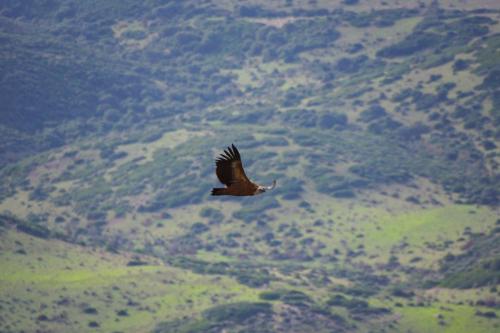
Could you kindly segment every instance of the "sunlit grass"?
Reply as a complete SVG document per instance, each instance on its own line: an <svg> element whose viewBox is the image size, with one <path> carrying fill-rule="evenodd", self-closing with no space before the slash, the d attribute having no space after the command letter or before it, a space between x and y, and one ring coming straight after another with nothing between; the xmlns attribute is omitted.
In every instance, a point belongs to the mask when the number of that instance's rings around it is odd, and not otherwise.
<svg viewBox="0 0 500 333"><path fill-rule="evenodd" d="M99 323L98 331L107 332L115 330L134 332L152 329L157 322L176 318L185 315L192 316L215 304L244 300L253 301L258 300L258 291L235 282L232 278L215 276L207 277L177 268L165 266L153 258L143 258L150 264L145 266L125 266L130 257L126 255L115 255L53 240L47 241L31 237L17 232L9 231L1 235L2 245L0 256L0 297L4 300L10 300L17 309L15 317L7 316L3 319L10 321L15 319L24 318L19 324L23 329L30 329L41 325L57 332L67 331L68 327L65 323L52 322L40 323L29 317L27 311L40 311L37 315L56 316L64 310L73 323L69 326L78 331L86 331L88 322L95 321ZM82 303L97 309L97 314L93 315L84 314ZM68 299L69 305L62 307L55 304L63 298ZM19 308L14 299L22 299L28 307ZM128 316L116 317L117 311L127 309ZM54 304L51 309L37 310L42 304ZM138 302L138 306L126 306L129 299ZM18 253L22 249L26 254Z"/></svg>
<svg viewBox="0 0 500 333"><path fill-rule="evenodd" d="M492 332L491 319L475 316L476 311L473 307L447 304L434 303L429 306L424 306L404 307L395 309L396 313L401 315L398 327L395 332L403 328L410 329L416 332L431 332L466 333L470 332L487 333ZM444 325L440 325L439 315L441 315Z"/></svg>

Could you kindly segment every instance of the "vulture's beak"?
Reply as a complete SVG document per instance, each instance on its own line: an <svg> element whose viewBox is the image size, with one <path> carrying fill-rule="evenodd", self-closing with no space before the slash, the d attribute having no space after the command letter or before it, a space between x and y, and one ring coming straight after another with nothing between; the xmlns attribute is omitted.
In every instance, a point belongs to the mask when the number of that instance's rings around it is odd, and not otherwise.
<svg viewBox="0 0 500 333"><path fill-rule="evenodd" d="M269 186L265 187L265 190L271 190L275 188L276 186L276 180L274 180L271 186Z"/></svg>

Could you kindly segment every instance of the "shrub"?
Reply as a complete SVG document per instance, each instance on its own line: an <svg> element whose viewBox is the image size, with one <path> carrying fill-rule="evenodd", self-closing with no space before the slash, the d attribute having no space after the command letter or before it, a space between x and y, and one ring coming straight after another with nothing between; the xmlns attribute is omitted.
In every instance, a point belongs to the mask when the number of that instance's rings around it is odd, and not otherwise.
<svg viewBox="0 0 500 333"><path fill-rule="evenodd" d="M87 308L83 309L83 313L87 314L94 315L98 314L98 312L96 308L92 307L85 307Z"/></svg>
<svg viewBox="0 0 500 333"><path fill-rule="evenodd" d="M361 111L360 118L361 120L367 122L386 116L387 114L386 109L381 106L377 104L373 105L371 105L368 109L362 112Z"/></svg>
<svg viewBox="0 0 500 333"><path fill-rule="evenodd" d="M136 266L143 266L148 265L148 262L143 261L138 259L133 259L135 260L130 260L127 264L127 266L131 267Z"/></svg>
<svg viewBox="0 0 500 333"><path fill-rule="evenodd" d="M402 289L398 288L397 288L392 291L392 295L397 297L406 298L410 298L416 295L415 294L413 291L406 291Z"/></svg>
<svg viewBox="0 0 500 333"><path fill-rule="evenodd" d="M217 306L204 311L203 316L209 320L218 322L229 321L238 323L253 317L259 314L263 314L268 315L272 314L272 309L271 304L267 303L259 302L255 303L245 302L240 302L238 303L234 303L222 305Z"/></svg>
<svg viewBox="0 0 500 333"><path fill-rule="evenodd" d="M355 73L362 69L363 67L369 59L366 55L362 55L352 58L341 58L337 63L335 67L337 71L351 74Z"/></svg>
<svg viewBox="0 0 500 333"><path fill-rule="evenodd" d="M207 231L211 229L206 225L200 222L197 222L191 226L191 232L194 234L199 234Z"/></svg>
<svg viewBox="0 0 500 333"><path fill-rule="evenodd" d="M51 236L50 230L42 226L33 224L30 224L26 222L22 222L18 224L17 225L17 230L24 232L33 236L41 238L47 239Z"/></svg>
<svg viewBox="0 0 500 333"><path fill-rule="evenodd" d="M88 327L95 328L96 328L100 326L99 323L96 322L96 321L92 321L88 323Z"/></svg>
<svg viewBox="0 0 500 333"><path fill-rule="evenodd" d="M260 292L259 296L262 300L271 301L277 300L281 299L282 295L282 291L265 291L261 293Z"/></svg>
<svg viewBox="0 0 500 333"><path fill-rule="evenodd" d="M205 207L203 208L202 208L199 215L201 216L199 217L207 218L211 221L217 221L219 222L223 220L224 219L224 215L221 211L214 208L209 207Z"/></svg>
<svg viewBox="0 0 500 333"><path fill-rule="evenodd" d="M318 124L320 128L325 129L329 129L335 126L336 127L344 127L348 122L347 116L345 114L335 113L328 113L320 116L318 120Z"/></svg>
<svg viewBox="0 0 500 333"><path fill-rule="evenodd" d="M241 209L232 214L235 218L240 219L248 223L255 221L263 216L265 211L269 209L281 207L279 203L275 198L271 197L266 197L266 198L258 201L254 201L251 203L245 206Z"/></svg>
<svg viewBox="0 0 500 333"><path fill-rule="evenodd" d="M117 315L120 316L129 316L128 311L124 309L117 311Z"/></svg>
<svg viewBox="0 0 500 333"><path fill-rule="evenodd" d="M493 311L482 312L478 310L479 311L476 311L475 315L478 316L484 317L489 319L496 318L497 318L497 316L495 312Z"/></svg>
<svg viewBox="0 0 500 333"><path fill-rule="evenodd" d="M461 59L457 59L453 64L453 71L455 72L462 71L468 68L470 64L470 62L466 60Z"/></svg>
<svg viewBox="0 0 500 333"><path fill-rule="evenodd" d="M434 33L424 32L418 32L413 34L412 34L402 41L396 44L387 47L377 52L377 56L382 57L390 58L413 55L414 54L422 51L439 44L444 38L439 35Z"/></svg>

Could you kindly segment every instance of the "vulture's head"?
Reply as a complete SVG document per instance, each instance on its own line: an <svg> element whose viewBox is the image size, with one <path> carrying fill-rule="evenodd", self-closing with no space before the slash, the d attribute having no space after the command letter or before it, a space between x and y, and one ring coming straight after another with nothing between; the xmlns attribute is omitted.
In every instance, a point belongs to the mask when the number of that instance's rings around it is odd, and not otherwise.
<svg viewBox="0 0 500 333"><path fill-rule="evenodd" d="M266 192L267 190L271 190L275 188L276 184L276 180L274 180L271 186L261 186L259 185L257 189L256 194L260 194Z"/></svg>

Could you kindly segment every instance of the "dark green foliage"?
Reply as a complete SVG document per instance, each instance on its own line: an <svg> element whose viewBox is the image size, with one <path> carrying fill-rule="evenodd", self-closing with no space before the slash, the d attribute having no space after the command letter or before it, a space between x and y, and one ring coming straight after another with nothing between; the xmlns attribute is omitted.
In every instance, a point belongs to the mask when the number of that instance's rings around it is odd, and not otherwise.
<svg viewBox="0 0 500 333"><path fill-rule="evenodd" d="M416 92L413 96L413 101L415 104L416 109L419 110L427 112L429 109L437 107L439 103L445 100L446 96L441 95Z"/></svg>
<svg viewBox="0 0 500 333"><path fill-rule="evenodd" d="M205 38L201 39L193 32L182 35L182 42L177 40L177 46L185 51L196 50L205 55L235 54L240 57L260 55L265 49L264 57L267 61L271 60L282 59L288 62L296 61L299 53L332 44L340 35L335 29L335 23L320 17L316 20L298 20L287 24L286 29L276 29L251 23L241 20L228 21L224 26L207 23L208 32L203 33ZM260 16L258 7L250 7L242 6L239 11L241 16Z"/></svg>
<svg viewBox="0 0 500 333"><path fill-rule="evenodd" d="M470 65L470 61L462 60L464 59L459 59L454 62L453 67L454 72L462 71L468 69Z"/></svg>
<svg viewBox="0 0 500 333"><path fill-rule="evenodd" d="M464 289L498 284L500 280L500 259L496 253L497 246L499 239L498 234L493 231L490 235L472 235L471 243L472 245L466 252L457 256L453 255L449 255L445 257L441 264L441 270L444 274L444 278L439 285L450 288L459 288ZM478 261L478 256L483 259Z"/></svg>
<svg viewBox="0 0 500 333"><path fill-rule="evenodd" d="M123 80L118 73L111 73L103 67L102 72L96 71L100 77L95 77L94 81L88 80L80 70L69 63L51 64L41 57L37 56L29 61L27 57L34 57L20 50L17 57L9 63L1 62L5 67L2 72L11 73L3 82L2 101L6 108L11 108L17 111L17 117L13 117L4 112L0 114L0 119L3 124L27 131L38 129L47 122L56 119L68 120L74 118L89 117L93 115L97 106L97 89L105 85L111 86L114 80ZM62 138L54 137L53 146L58 146L62 144ZM37 102L39 112L34 113L30 107ZM103 77L107 71L108 78ZM31 76L26 75L31 72Z"/></svg>
<svg viewBox="0 0 500 333"><path fill-rule="evenodd" d="M390 116L386 116L378 119L372 122L368 125L368 130L373 133L378 134L391 134L395 132L395 131L403 126L400 122L396 121L391 117Z"/></svg>
<svg viewBox="0 0 500 333"><path fill-rule="evenodd" d="M272 314L272 309L271 304L267 303L252 303L242 302L240 303L235 303L224 305L217 306L204 311L203 316L209 320L213 320L217 322L228 321L240 322L248 319L259 314L270 315Z"/></svg>
<svg viewBox="0 0 500 333"><path fill-rule="evenodd" d="M463 120L465 124L465 128L471 129L474 128L481 128L488 123L488 119L482 115L482 106L480 105L474 104L469 106L457 106L455 110L452 115L454 117L459 118Z"/></svg>
<svg viewBox="0 0 500 333"><path fill-rule="evenodd" d="M342 4L349 5L355 5L359 3L359 0L343 0L342 3Z"/></svg>
<svg viewBox="0 0 500 333"><path fill-rule="evenodd" d="M100 327L99 323L95 321L92 321L88 323L88 327L92 328L96 328Z"/></svg>
<svg viewBox="0 0 500 333"><path fill-rule="evenodd" d="M219 332L223 329L233 328L238 332L251 332L257 330L260 332L270 332L267 327L269 324L269 320L273 313L271 304L260 302L253 303L247 302L239 302L220 305L215 306L208 309L203 312L203 318L199 320L178 320L159 324L153 332L158 333L176 332L183 333L214 333ZM236 330L237 326L241 330Z"/></svg>
<svg viewBox="0 0 500 333"><path fill-rule="evenodd" d="M140 205L137 210L140 213L145 213L158 212L166 208L168 208L168 204L165 202L159 201L155 201L145 205Z"/></svg>
<svg viewBox="0 0 500 333"><path fill-rule="evenodd" d="M171 239L169 243L169 253L174 255L189 254L194 254L203 247L203 242L199 239L197 234L189 233L184 235Z"/></svg>
<svg viewBox="0 0 500 333"><path fill-rule="evenodd" d="M359 299L353 298L349 299L342 295L333 295L327 302L328 305L333 306L337 306L346 308L351 314L360 315L375 315L386 314L392 312L387 308L371 307L366 301Z"/></svg>
<svg viewBox="0 0 500 333"><path fill-rule="evenodd" d="M123 309L116 312L116 313L118 316L125 317L129 316L129 314L127 310Z"/></svg>
<svg viewBox="0 0 500 333"><path fill-rule="evenodd" d="M293 227L294 228L290 228L285 235L288 237L297 238L299 238L303 236L303 235L297 228ZM304 204L303 206L305 206Z"/></svg>
<svg viewBox="0 0 500 333"><path fill-rule="evenodd" d="M278 290L276 291L267 291L260 294L259 297L264 300L276 301L279 300L286 304L294 306L303 307L308 307L313 306L314 302L309 296L304 293L300 291L292 290Z"/></svg>
<svg viewBox="0 0 500 333"><path fill-rule="evenodd" d="M486 89L493 90L500 88L500 70L492 70L484 79L482 83L482 87Z"/></svg>
<svg viewBox="0 0 500 333"><path fill-rule="evenodd" d="M337 128L341 128L347 125L348 121L347 116L344 114L339 113L330 113L322 114L318 120L318 124L320 128L325 129L330 129L333 127Z"/></svg>
<svg viewBox="0 0 500 333"><path fill-rule="evenodd" d="M200 212L200 216L206 218L207 218L211 221L209 222L221 222L224 218L224 214L220 211L211 207L204 207Z"/></svg>
<svg viewBox="0 0 500 333"><path fill-rule="evenodd" d="M266 9L261 6L257 5L243 5L238 8L239 14L240 16L245 17L269 17L280 16L280 12L275 12Z"/></svg>
<svg viewBox="0 0 500 333"><path fill-rule="evenodd" d="M269 283L272 279L272 277L267 269L261 268L257 265L251 265L245 262L242 263L230 264L224 262L216 263L209 263L204 261L192 259L184 257L178 257L170 261L172 265L192 270L194 272L202 274L208 274L229 275L234 277L241 283L253 287L260 287Z"/></svg>
<svg viewBox="0 0 500 333"><path fill-rule="evenodd" d="M340 72L346 73L350 73L351 74L359 71L363 69L363 67L368 60L369 58L365 55L361 55L353 58L343 58L338 61L336 65L336 70Z"/></svg>
<svg viewBox="0 0 500 333"><path fill-rule="evenodd" d="M378 105L371 105L368 110L363 111L360 115L360 119L367 122L383 117L388 114L387 113L386 111L382 106Z"/></svg>
<svg viewBox="0 0 500 333"><path fill-rule="evenodd" d="M83 309L83 313L91 315L97 315L98 313L97 309L96 309L93 307L87 307Z"/></svg>
<svg viewBox="0 0 500 333"><path fill-rule="evenodd" d="M490 140L485 140L483 143L483 147L487 150L491 150L496 149L497 146L494 142Z"/></svg>
<svg viewBox="0 0 500 333"><path fill-rule="evenodd" d="M163 322L157 325L153 332L156 333L168 333L172 332L181 333L214 333L218 331L218 328L216 324L212 324L211 322L203 320L195 321L197 320L192 320L188 321L180 319L168 322Z"/></svg>
<svg viewBox="0 0 500 333"><path fill-rule="evenodd" d="M331 45L340 37L340 33L335 30L336 25L333 21L322 18L320 18L313 20L298 20L288 24L287 25L285 30L287 34L284 36L287 43L280 49L280 53L285 61L293 61L297 55L301 52L318 48L323 48L326 46Z"/></svg>
<svg viewBox="0 0 500 333"><path fill-rule="evenodd" d="M310 306L313 302L311 298L307 295L302 292L298 291L292 291L294 290L286 292L282 295L281 299L284 303L295 306Z"/></svg>
<svg viewBox="0 0 500 333"><path fill-rule="evenodd" d="M187 180L181 179L173 182L172 185L175 189L178 185L179 191L175 193L170 191L160 192L157 195L155 199L155 203L153 203L154 211L157 211L166 208L173 208L189 204L193 204L201 202L202 198L209 192L210 184L199 184L202 185L198 188L183 187L183 183Z"/></svg>
<svg viewBox="0 0 500 333"><path fill-rule="evenodd" d="M331 306L338 306L345 307L349 309L363 308L367 308L369 304L365 301L358 299L355 298L349 299L344 296L339 294L332 297L327 301L327 304Z"/></svg>
<svg viewBox="0 0 500 333"><path fill-rule="evenodd" d="M413 291L407 291L403 289L397 288L392 291L392 295L397 297L406 298L411 298L416 295L415 294Z"/></svg>
<svg viewBox="0 0 500 333"><path fill-rule="evenodd" d="M374 295L378 293L378 288L374 287L375 286L360 285L356 285L351 287L347 287L340 285L339 286L335 286L333 289L334 291L339 292L353 296L362 297L367 298Z"/></svg>
<svg viewBox="0 0 500 333"><path fill-rule="evenodd" d="M296 126L308 128L315 127L317 122L317 115L315 111L311 110L304 109L300 110L296 109L287 112L284 116L284 122ZM296 95L292 91L289 95L287 92L286 98L294 98L294 102L289 102L295 104L299 103L301 98L296 100ZM285 104L288 104L285 100ZM288 105L291 107L292 104Z"/></svg>
<svg viewBox="0 0 500 333"><path fill-rule="evenodd" d="M57 216L54 220L55 223L63 223L67 220L62 216Z"/></svg>
<svg viewBox="0 0 500 333"><path fill-rule="evenodd" d="M49 196L49 195L46 191L46 190L41 187L37 187L30 193L29 198L31 200L38 201L42 201L46 200Z"/></svg>
<svg viewBox="0 0 500 333"><path fill-rule="evenodd" d="M349 168L349 171L354 174L372 181L379 182L389 182L404 183L410 180L412 175L407 171L394 169L390 172L384 172L380 170L370 168L369 166L361 165L356 165Z"/></svg>
<svg viewBox="0 0 500 333"><path fill-rule="evenodd" d="M194 234L200 234L209 230L211 229L206 225L200 222L197 222L191 226L191 232Z"/></svg>
<svg viewBox="0 0 500 333"><path fill-rule="evenodd" d="M259 294L259 298L266 301L271 301L280 300L282 296L283 292L281 291L265 291Z"/></svg>
<svg viewBox="0 0 500 333"><path fill-rule="evenodd" d="M398 92L393 95L392 100L395 102L401 102L411 97L413 93L414 93L412 89L408 88L406 88Z"/></svg>
<svg viewBox="0 0 500 333"><path fill-rule="evenodd" d="M443 184L447 189L460 193L471 202L493 203L499 201L498 192L491 186L478 182L478 178L487 177L483 168L478 166L479 160L471 158L466 163L464 159L451 161L445 156L435 155L423 147L417 148L411 154L399 137L394 137L395 133L391 130L388 135L383 139L379 137L342 132L330 133L312 133L306 136L306 131L299 131L293 136L296 142L307 147L316 147L322 142L330 142L335 143L322 148L328 151L330 156L350 156L355 160L360 160L359 164L351 166L348 173L340 176L331 169L325 167L321 156L317 155L311 156L312 162L306 170L306 176L314 180L318 190L322 192L334 195L336 191L368 188L380 183L404 183L412 179L413 174L429 177ZM473 147L466 143L456 147L463 152L467 151L467 156L480 156ZM443 145L449 150L453 145L444 143L449 141L440 135L439 144L435 143L436 147ZM415 134L422 135L429 130L425 127L417 127L416 132L410 131L411 136ZM474 177L466 176L465 169L473 170ZM412 139L407 143L415 149ZM336 161L330 158L324 160L331 163ZM491 182L496 183L494 179L490 178ZM400 133L406 135L406 130Z"/></svg>
<svg viewBox="0 0 500 333"><path fill-rule="evenodd" d="M431 49L439 49L442 53L444 49L452 47L462 47L475 37L486 35L489 30L488 25L492 24L494 21L487 17L469 17L462 19L449 21L443 20L443 17L430 15L417 25L413 33L400 42L384 48L377 52L377 56L390 58L406 56L410 56ZM427 66L431 67L452 60L453 56L445 56L437 56L438 61L432 59L429 61L435 63ZM447 34L442 33L449 31Z"/></svg>
<svg viewBox="0 0 500 333"><path fill-rule="evenodd" d="M476 265L460 272L455 273L445 278L441 283L442 286L450 288L457 288L461 289L474 288L487 285L493 285L498 284L498 281L500 281L500 271L494 269L496 266L496 260L491 262L485 262L480 265Z"/></svg>
<svg viewBox="0 0 500 333"><path fill-rule="evenodd" d="M17 230L24 232L33 236L34 236L42 238L48 238L50 234L50 232L48 229L38 225L20 224L17 226Z"/></svg>
<svg viewBox="0 0 500 333"><path fill-rule="evenodd" d="M360 13L356 12L344 12L343 16L345 20L355 27L360 28L365 28L370 26L385 27L392 26L398 20L416 15L418 11L411 9L395 8L397 9L377 10L379 11L363 12ZM342 2L347 5L351 5L356 4L360 1L356 0L347 0Z"/></svg>
<svg viewBox="0 0 500 333"><path fill-rule="evenodd" d="M427 126L421 123L418 123L410 127L406 127L406 126L398 129L397 134L402 140L408 141L419 140L423 134L429 133L431 129Z"/></svg>
<svg viewBox="0 0 500 333"><path fill-rule="evenodd" d="M345 132L327 133L314 133L307 131L297 131L294 135L294 140L299 144L307 148L312 147L318 147L323 142L334 142L335 144L328 147L328 153L315 153L307 156L311 163L306 170L306 176L312 179L316 184L318 191L334 196L336 191L347 190L351 191L370 187L377 183L404 183L409 181L415 174L430 178L442 184L449 190L458 192L470 202L479 202L493 204L499 200L499 192L479 179L483 177L496 184L497 180L487 176L476 148L466 143L460 144L459 149L470 156L469 162L464 159L456 159L451 161L444 155L437 156L423 147L418 148L401 145L401 137L405 138L411 143L429 132L429 127L418 125L413 128L403 128L400 133L396 131L402 125L385 119L383 123L374 121L368 128L376 134L388 134L383 138L364 134L360 136ZM355 160L360 160L359 164L351 166L348 173L341 176L334 172L332 168L325 167L325 163L335 163L335 156L350 155ZM431 144L448 150L453 146L447 138L440 137L438 141ZM466 164L476 170L474 177L466 176L465 169Z"/></svg>
<svg viewBox="0 0 500 333"><path fill-rule="evenodd" d="M495 126L499 126L500 124L500 95L497 90L497 92L494 93L492 97L493 101L493 107L490 112L491 116L493 119Z"/></svg>
<svg viewBox="0 0 500 333"><path fill-rule="evenodd" d="M17 56L4 64L7 74L3 82L4 107L14 107L18 116L12 117L5 113L2 123L20 128L35 129L48 126L50 120L66 120L95 117L105 113L108 123L80 127L78 135L88 134L99 128L106 131L118 126L125 127L138 121L142 123L161 117L171 117L181 110L187 111L204 104L216 102L237 92L230 77L219 74L218 62L226 55L242 59L255 53L259 49L274 50L266 54L269 59L279 58L293 61L300 52L332 44L339 36L334 21L321 18L317 20L298 20L287 25L287 29L276 29L232 18L220 23L211 20L212 15L232 15L210 6L194 10L191 4L171 4L155 8L156 4L149 2L137 6L130 3L113 3L96 6L72 3L69 10L47 12L42 16L48 20L62 17L71 19L71 29L63 29L54 33L41 26L43 43L37 44L27 36L5 37L1 44L8 48L15 46ZM137 59L123 57L109 52L109 43L113 41L111 25L126 15L135 18L139 9L151 18L168 16L169 20L163 20L161 27L127 29L120 38L139 41L159 29L163 37L156 45L149 45L145 51L145 56ZM60 62L48 62L41 52L33 54L24 52L24 48L39 50L51 48L65 55ZM172 84L168 93L164 93L144 78L152 76L161 79L167 76ZM52 146L60 145L72 135L67 131L55 131L51 136ZM95 62L87 63L86 52L96 51L95 44L106 44L106 51L97 53ZM35 9L17 8L14 3L6 5L5 12L24 13L19 17L33 17L27 13ZM65 39L73 39L78 36L84 36L83 42L77 50L64 45ZM196 16L201 25L194 27L184 26L177 21ZM163 100L169 108L151 108L144 112L147 102ZM166 47L173 51L168 57L159 56ZM29 107L34 100L38 105L36 114ZM118 56L122 60L114 62L109 59ZM197 56L200 54L217 56L217 58ZM91 27L87 29L89 17L93 20ZM155 72L154 68L159 62L161 69ZM242 12L250 12L242 7ZM32 85L35 81L42 84Z"/></svg>
<svg viewBox="0 0 500 333"><path fill-rule="evenodd" d="M484 47L479 48L477 51L477 60L480 66L476 72L486 75L493 70L498 70L499 61L494 51L499 47L500 43L500 34L496 33L498 34L493 34L484 38Z"/></svg>
<svg viewBox="0 0 500 333"><path fill-rule="evenodd" d="M497 316L495 312L493 311L487 311L483 312L479 311L476 311L475 315L490 319L497 318Z"/></svg>
<svg viewBox="0 0 500 333"><path fill-rule="evenodd" d="M413 55L414 54L430 48L442 42L444 38L439 35L434 33L428 33L420 32L409 36L404 40L397 44L392 45L381 50L377 52L377 56L390 58Z"/></svg>
<svg viewBox="0 0 500 333"><path fill-rule="evenodd" d="M261 287L267 285L271 280L271 279L267 271L263 271L259 272L253 271L255 272L243 272L236 275L236 278L239 283L252 287L256 288L257 287Z"/></svg>
<svg viewBox="0 0 500 333"><path fill-rule="evenodd" d="M143 266L148 265L148 262L138 259L133 259L127 263L127 266L133 267L134 266Z"/></svg>
<svg viewBox="0 0 500 333"><path fill-rule="evenodd" d="M42 238L46 239L51 237L53 234L49 229L42 225L36 223L19 219L15 217L3 214L0 214L0 226L4 226L11 225L16 227L20 231L36 237Z"/></svg>
<svg viewBox="0 0 500 333"><path fill-rule="evenodd" d="M47 316L42 314L43 315L39 315L37 318L37 321L48 321L49 319Z"/></svg>
<svg viewBox="0 0 500 333"><path fill-rule="evenodd" d="M273 191L277 194L282 194L283 199L288 200L293 200L301 198L303 190L303 181L296 178L287 178L285 179L279 179L279 186Z"/></svg>
<svg viewBox="0 0 500 333"><path fill-rule="evenodd" d="M145 2L139 5L127 2L93 5L71 2L66 6L56 6L51 10L9 3L5 6L4 15L25 19L34 17L34 13L47 22L66 22L64 27L51 31L42 25L40 35L11 35L11 30L3 37L6 50L15 43L16 63L5 63L4 94L7 101L13 96L19 97L21 103L13 103L18 108L44 95L42 106L50 102L49 110L35 114L27 109L30 121L18 121L24 125L47 128L49 141L56 145L97 132L144 126L165 118L167 124L174 116L200 110L231 97L240 96L232 75L222 73L227 68L240 68L246 59L260 54L267 60L299 61L299 53L333 46L339 35L335 28L343 20L355 26L389 26L399 19L418 15L419 11L412 9L375 10L370 12L331 12L322 9L310 10L294 8L284 12L257 5L242 5L234 13L209 4ZM165 190L155 192L155 198L137 208L139 212L150 213L203 201L210 184L202 184L198 190L193 190L188 179L174 179L193 162L174 157L155 158L155 162L138 165L133 162L120 167L113 176L113 185L118 185L117 196L140 194L149 181L157 191L160 187L182 189L176 196ZM478 13L470 15L464 12L431 11L407 38L380 51L381 56L409 55L434 50L438 59L447 59L474 38L483 36L494 21ZM365 82L366 76L376 77L387 71L385 79L397 78L409 70L408 64L391 64L390 68L361 54L352 58L345 57L334 63L313 61L305 67L317 68L327 82L337 75L358 74L363 76L359 82ZM159 25L127 28L121 38L137 40L157 32L162 37L148 45L140 55L122 56L121 50L109 52L111 42L115 42L111 28L112 24L122 18L139 19L139 11L146 14L139 20L160 19ZM348 128L347 117L335 112L325 112L322 105L319 109L292 110L279 116L288 125L307 128L318 127L324 130ZM60 206L77 202L77 211L107 211L100 202L103 197L112 194L101 185L102 195L78 190L55 199ZM477 55L485 80L483 86L495 90L494 70L495 60L491 56L498 45L498 35L484 36L484 47L478 48ZM274 115L270 108L259 107L237 116L217 113L212 116L230 123L267 123ZM367 130L378 135L388 135L402 126L392 118L379 117L377 121L368 111L360 118L371 122ZM435 94L423 94L415 90L411 96L418 110L426 111L448 101L446 89ZM296 87L283 93L283 106L295 106L319 92L303 87ZM291 14L305 18L291 21L281 28L252 22L239 17L280 17ZM91 176L104 166L91 167L88 163L67 171L60 179L74 179ZM52 49L65 56L61 62L48 62L41 54L33 58L22 50L33 49L38 50ZM77 113L80 118L93 119L84 124L77 122L54 128L46 120L34 121L38 116L53 120L73 119ZM320 146L323 142L313 136L298 133L295 142L305 147ZM104 149L101 156L108 161L118 161L126 156L124 152L117 153L112 149ZM403 139L418 140L423 133L403 127L399 133ZM465 119L467 129L482 129L488 118ZM33 80L30 70L45 83L19 91L22 82ZM168 77L169 89L164 93L146 78L163 81ZM140 142L150 142L160 137L160 130L145 134ZM325 190L337 196L350 197L354 193L351 188L335 191ZM36 188L32 195L41 200L47 199L47 188ZM97 53L92 64L86 63L86 52L102 49L107 51ZM82 42L77 51L63 41L81 37ZM498 124L496 94L492 92L495 106L490 114ZM186 25L181 23L195 18L197 25ZM458 59L454 69L463 70L463 64ZM357 90L367 92L371 87L360 86ZM293 199L299 196L289 193L283 197ZM11 193L12 189L2 188L2 194ZM152 101L169 107L151 106ZM121 211L120 216L131 211L130 207ZM37 90L46 88L50 91L48 95ZM407 101L406 97L397 95L396 99ZM492 150L491 140L484 145ZM163 53L166 48L172 51L167 56ZM64 110L60 111L56 105L64 105ZM16 86L16 94L8 91ZM102 115L103 123L96 122ZM219 21L213 17L226 17ZM8 80L21 80L20 84ZM282 140L275 144L288 144ZM70 82L60 87L61 82ZM92 29L85 28L89 23Z"/></svg>
<svg viewBox="0 0 500 333"><path fill-rule="evenodd" d="M268 196L259 200L251 200L254 198L249 198L243 208L233 213L234 217L242 220L248 223L254 222L261 218L265 217L265 211L272 208L276 208L280 206L278 201L272 197Z"/></svg>

